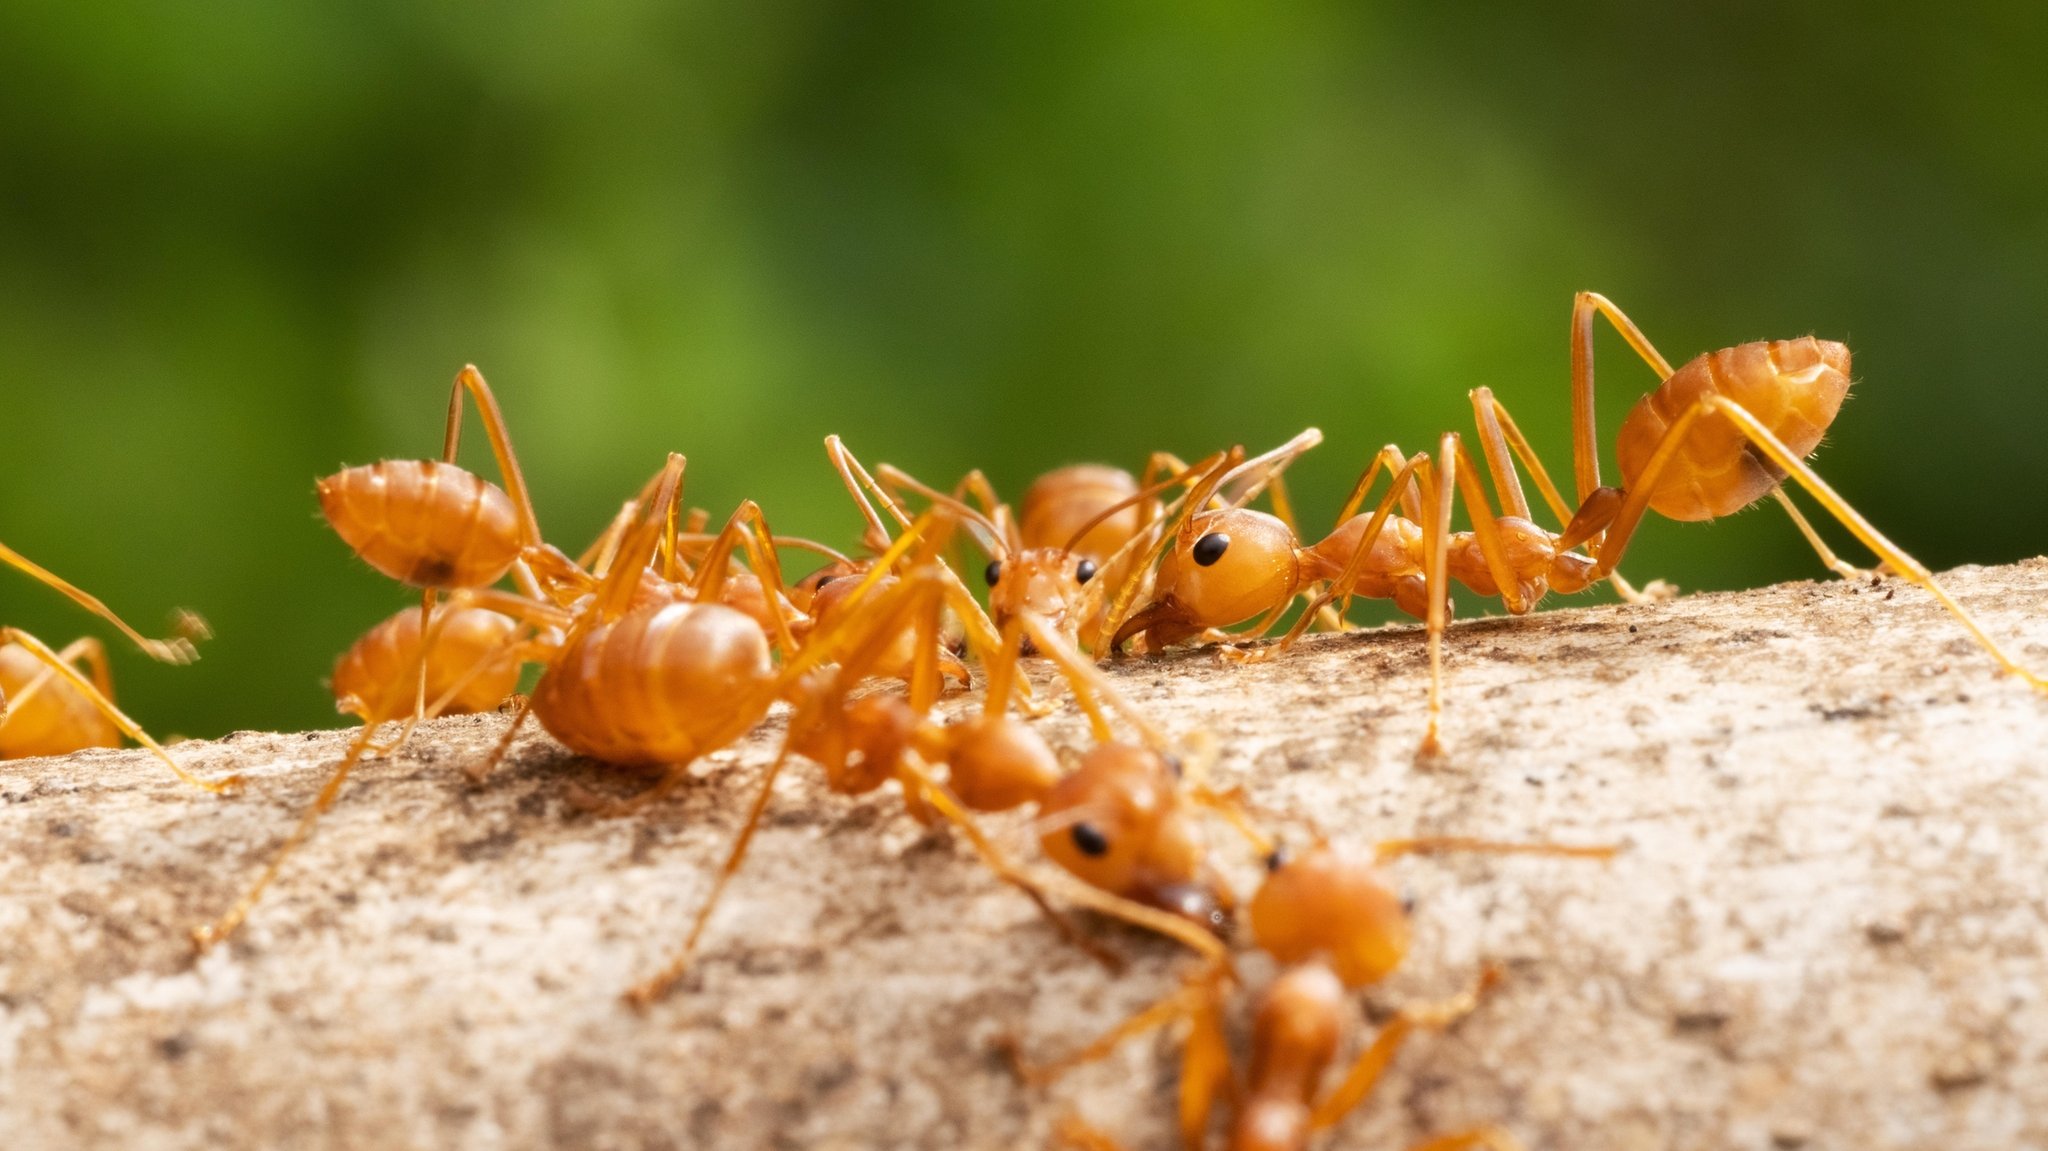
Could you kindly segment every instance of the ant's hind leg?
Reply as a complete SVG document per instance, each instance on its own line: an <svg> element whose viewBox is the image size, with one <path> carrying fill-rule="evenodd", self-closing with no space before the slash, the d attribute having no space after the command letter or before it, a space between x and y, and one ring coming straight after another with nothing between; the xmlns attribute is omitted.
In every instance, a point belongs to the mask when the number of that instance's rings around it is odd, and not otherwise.
<svg viewBox="0 0 2048 1151"><path fill-rule="evenodd" d="M1472 988L1445 1001L1404 1006L1382 1028L1371 1044L1357 1057L1338 1086L1314 1106L1310 1122L1313 1129L1319 1131L1334 1126L1367 1097L1408 1037L1418 1030L1442 1031L1476 1009L1482 996L1500 980L1498 970L1487 968ZM1474 1146L1480 1144L1452 1144L1447 1146Z"/></svg>
<svg viewBox="0 0 2048 1151"><path fill-rule="evenodd" d="M452 464L456 459L460 436L465 391L471 396L477 407L508 493L512 498L520 520L522 543L534 546L542 541L537 521L520 466L511 444L503 415L488 384L474 365L466 365L456 376L452 389L444 443L443 459Z"/></svg>
<svg viewBox="0 0 2048 1151"><path fill-rule="evenodd" d="M742 865L754 835L772 797L774 785L791 752L788 738L767 769L745 821L692 924L683 944L671 959L659 972L635 985L624 994L634 1008L644 1011L663 998L686 973L699 941L728 884Z"/></svg>
<svg viewBox="0 0 2048 1151"><path fill-rule="evenodd" d="M1870 580L1879 576L1879 572L1856 567L1837 556L1803 515L1781 485L1773 490L1773 496L1783 508L1802 535L1816 552L1824 565L1844 579L1854 581Z"/></svg>
<svg viewBox="0 0 2048 1151"><path fill-rule="evenodd" d="M1633 488L1629 490L1599 551L1596 575L1606 573L1618 560L1647 507L1660 475L1676 455L1692 427L1701 417L1714 413L1729 419L1777 468L1787 474L1894 573L1931 594L1958 621L1973 640L2006 670L2038 690L2048 692L2048 679L2024 667L1986 633L1978 621L1949 594L1929 569L1882 534L1752 414L1728 398L1711 394L1696 401L1671 422Z"/></svg>

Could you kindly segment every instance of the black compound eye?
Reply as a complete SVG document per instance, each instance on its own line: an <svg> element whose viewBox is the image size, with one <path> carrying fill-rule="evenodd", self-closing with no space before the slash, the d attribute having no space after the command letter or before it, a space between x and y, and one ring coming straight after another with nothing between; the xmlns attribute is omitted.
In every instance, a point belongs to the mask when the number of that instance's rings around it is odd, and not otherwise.
<svg viewBox="0 0 2048 1151"><path fill-rule="evenodd" d="M1089 582L1097 572L1097 566L1091 559L1081 559L1076 568L1076 578L1078 583L1085 584Z"/></svg>
<svg viewBox="0 0 2048 1151"><path fill-rule="evenodd" d="M1276 872L1290 862L1291 856L1287 848L1283 845L1276 846L1264 861L1266 868L1269 872Z"/></svg>
<svg viewBox="0 0 2048 1151"><path fill-rule="evenodd" d="M1075 847L1085 855L1092 857L1100 857L1107 854L1110 848L1109 841L1102 831L1089 822L1076 823L1071 829L1070 835Z"/></svg>
<svg viewBox="0 0 2048 1151"><path fill-rule="evenodd" d="M829 575L825 575L817 578L813 586L813 591L821 590L825 586L833 581L837 577Z"/></svg>
<svg viewBox="0 0 2048 1151"><path fill-rule="evenodd" d="M1192 556L1198 565L1206 567L1215 564L1225 553L1230 543L1229 535L1218 532L1213 532L1204 535L1197 540L1192 549Z"/></svg>
<svg viewBox="0 0 2048 1151"><path fill-rule="evenodd" d="M991 560L985 569L984 575L987 585L993 587L998 583L1002 565L1000 560Z"/></svg>

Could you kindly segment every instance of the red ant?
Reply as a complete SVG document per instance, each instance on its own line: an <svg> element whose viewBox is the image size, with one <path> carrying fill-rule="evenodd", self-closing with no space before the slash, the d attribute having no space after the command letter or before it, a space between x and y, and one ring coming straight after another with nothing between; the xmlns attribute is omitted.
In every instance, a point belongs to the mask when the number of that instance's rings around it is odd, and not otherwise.
<svg viewBox="0 0 2048 1151"><path fill-rule="evenodd" d="M949 529L941 507L918 518L852 588L849 614L829 638L841 653L834 669L809 670L789 685L796 711L735 843L679 953L661 972L632 989L628 1000L644 1008L662 996L683 974L724 888L740 867L781 769L793 753L818 763L832 792L864 795L894 778L914 814L937 813L960 829L992 871L1025 891L1070 939L1082 942L1044 899L1045 885L1006 860L969 814L1038 805L1045 852L1088 886L1065 884L1059 889L1072 902L1151 928L1219 961L1224 954L1214 935L1231 905L1228 894L1210 867L1183 796L1223 809L1230 800L1178 783L1161 734L1121 698L1093 666L1058 639L1046 622L1027 612L1007 623L997 652L978 648L989 673L980 714L946 726L933 722L929 714L940 687L937 637L943 611L967 612L973 605L936 559ZM1041 735L1006 710L1021 681L1015 664L1027 636L1037 642L1069 679L1101 742L1065 777ZM906 633L919 660L909 677L909 697L880 693L850 698L851 688L879 669ZM1138 730L1144 745L1114 742L1099 701L1105 700ZM898 575L891 574L915 541L918 548Z"/></svg>
<svg viewBox="0 0 2048 1151"><path fill-rule="evenodd" d="M1408 1037L1420 1030L1442 1030L1472 1011L1500 977L1488 968L1471 989L1446 1001L1404 1006L1353 1060L1333 1088L1322 1087L1341 1049L1351 1010L1346 993L1381 982L1399 966L1409 949L1409 908L1378 875L1379 866L1403 855L1460 851L1610 858L1614 848L1509 843L1442 837L1383 842L1367 857L1319 846L1294 858L1277 851L1268 859L1269 875L1247 908L1254 943L1284 969L1254 1000L1250 1072L1239 1082L1225 1035L1224 1016L1236 976L1228 967L1212 965L1189 978L1170 995L1133 1015L1082 1050L1055 1062L1029 1066L1005 1043L1020 1075L1029 1083L1046 1084L1066 1071L1106 1056L1131 1036L1184 1019L1189 1027L1183 1048L1179 1111L1182 1142L1189 1149L1203 1148L1219 1097L1234 1106L1227 1146L1233 1151L1303 1151L1313 1136L1336 1125L1365 1099ZM1436 1137L1416 1150L1440 1151L1482 1147L1511 1151L1520 1146L1501 1128L1487 1126ZM1062 1125L1064 1141L1094 1151L1111 1151L1116 1143L1076 1119Z"/></svg>
<svg viewBox="0 0 2048 1151"><path fill-rule="evenodd" d="M2048 681L2018 665L1918 562L1878 532L1803 462L1832 422L1849 387L1850 354L1844 344L1812 338L1750 343L1703 354L1674 371L1629 319L1601 295L1582 292L1575 301L1572 325L1574 460L1578 507L1571 511L1507 410L1483 387L1470 392L1482 447L1502 510L1495 514L1478 468L1456 433L1446 433L1433 460L1426 452L1407 458L1390 444L1366 468L1328 538L1308 548L1274 517L1242 509L1203 510L1191 502L1156 576L1157 596L1116 628L1114 647L1142 634L1149 650L1266 613L1263 632L1297 592L1323 583L1318 607L1360 596L1392 598L1403 611L1426 619L1431 663L1429 718L1421 754L1438 754L1442 645L1452 581L1501 600L1511 614L1525 614L1552 588L1570 594L1609 578L1630 598L1638 598L1615 570L1645 512L1653 511L1682 521L1727 515L1770 495L1778 500L1827 566L1847 577L1867 574L1837 559L1779 485L1791 477L1894 572L1931 593L2005 670L2046 691ZM1635 406L1616 439L1623 487L1601 485L1593 402L1592 334L1594 315L1605 315L1663 382ZM1535 523L1514 464L1528 467L1548 507L1565 526L1555 533ZM1237 661L1269 658L1288 647L1309 624L1307 612L1276 646L1225 653ZM1355 514L1382 469L1392 477L1389 489L1370 515ZM1453 503L1461 497L1473 523L1470 532L1450 531Z"/></svg>

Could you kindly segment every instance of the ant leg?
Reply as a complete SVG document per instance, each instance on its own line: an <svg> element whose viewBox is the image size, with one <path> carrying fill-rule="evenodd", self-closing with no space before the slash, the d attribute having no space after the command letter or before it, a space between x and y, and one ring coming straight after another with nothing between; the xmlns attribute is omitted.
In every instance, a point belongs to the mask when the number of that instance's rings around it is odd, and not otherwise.
<svg viewBox="0 0 2048 1151"><path fill-rule="evenodd" d="M1155 750L1164 750L1168 745L1165 735L1146 717L1128 702L1103 673L1087 660L1036 613L1024 611L1018 617L1021 626L1041 655L1053 661L1073 691L1077 702L1090 718L1094 736L1098 742L1112 742L1114 735L1097 700L1098 696L1105 700L1137 731L1144 742Z"/></svg>
<svg viewBox="0 0 2048 1151"><path fill-rule="evenodd" d="M1207 507L1227 475L1243 460L1243 447L1235 446L1219 456L1213 455L1195 465L1203 478L1181 502L1180 509L1168 521L1157 542L1148 551L1137 572L1152 572L1169 548L1187 549L1194 543L1193 530L1195 512ZM1136 597L1147 581L1135 577L1125 581L1102 620L1092 649L1099 654L1112 651L1118 646L1115 639L1136 609Z"/></svg>
<svg viewBox="0 0 2048 1151"><path fill-rule="evenodd" d="M686 465L685 457L671 452L664 466L652 483L653 497L641 507L640 521L623 537L615 563L596 590L596 619L611 621L624 614L639 586L642 572L648 567L666 532L668 512L678 496Z"/></svg>
<svg viewBox="0 0 2048 1151"><path fill-rule="evenodd" d="M628 990L624 996L635 1009L644 1011L665 996L686 972L700 938L730 881L742 866L753 837L773 795L773 787L791 752L789 737L785 737L783 745L767 769L746 818L703 904L698 911L682 946L669 962L657 973ZM793 734L798 725L797 717L792 717L790 729Z"/></svg>
<svg viewBox="0 0 2048 1151"><path fill-rule="evenodd" d="M1490 577L1498 588L1505 607L1513 615L1526 614L1534 605L1534 601L1525 598L1519 578L1508 560L1497 520L1478 477L1476 464L1454 432L1443 438L1444 450L1455 455L1459 465L1455 472L1447 468L1445 482L1448 487L1454 474L1457 488L1472 522L1473 535L1480 548Z"/></svg>
<svg viewBox="0 0 2048 1151"><path fill-rule="evenodd" d="M1581 504L1600 486L1599 453L1594 402L1594 343L1593 320L1596 313L1604 316L1657 375L1660 382L1671 377L1673 369L1639 329L1619 308L1599 293L1581 292L1574 299L1571 352L1574 441L1574 468L1578 497ZM1670 590L1654 582L1642 593L1609 571L1607 577L1626 602L1642 602L1667 598Z"/></svg>
<svg viewBox="0 0 2048 1151"><path fill-rule="evenodd" d="M700 603L714 600L725 579L732 550L737 545L746 551L749 566L761 583L764 603L772 620L774 639L785 654L795 652L796 645L782 609L785 585L772 536L760 507L752 500L744 500L712 542L699 567L694 586Z"/></svg>
<svg viewBox="0 0 2048 1151"><path fill-rule="evenodd" d="M522 472L511 444L502 413L490 388L475 365L466 365L457 375L452 389L444 443L444 460L452 464L456 459L461 429L464 392L468 392L475 402L508 492L515 504L520 518L522 542L530 545L541 543L541 535Z"/></svg>
<svg viewBox="0 0 2048 1151"><path fill-rule="evenodd" d="M1041 884L1009 859L988 837L952 793L912 759L906 758L898 767L898 782L904 788L907 801L915 796L915 803L938 813L962 833L984 865L999 879L1021 890L1064 938L1114 974L1125 968L1122 959L1085 936L1048 900Z"/></svg>
<svg viewBox="0 0 2048 1151"><path fill-rule="evenodd" d="M0 627L0 645L17 644L45 666L52 675L65 681L78 691L96 710L130 739L147 749L168 766L177 777L188 784L216 794L230 794L239 790L243 781L239 775L230 775L217 781L207 781L192 774L178 764L161 745L115 705L109 695L98 688L64 657L30 634L18 628Z"/></svg>
<svg viewBox="0 0 2048 1151"><path fill-rule="evenodd" d="M1818 554L1823 564L1842 578L1853 581L1877 578L1879 574L1875 571L1859 568L1840 559L1825 542L1800 511L1781 485L1773 489L1772 495L1778 501L1799 531Z"/></svg>
<svg viewBox="0 0 2048 1151"><path fill-rule="evenodd" d="M1499 981L1499 970L1487 967L1473 987L1457 996L1438 1002L1404 1006L1382 1027L1371 1044L1357 1057L1338 1086L1314 1106L1310 1121L1311 1129L1319 1131L1334 1126L1366 1098L1408 1037L1417 1030L1442 1031L1477 1008L1481 997Z"/></svg>
<svg viewBox="0 0 2048 1151"><path fill-rule="evenodd" d="M1039 1063L1027 1061L1013 1040L998 1041L1018 1078L1031 1086L1048 1086L1070 1071L1105 1058L1129 1039L1201 1011L1204 1001L1213 999L1215 991L1205 976L1194 976L1164 997L1130 1015L1083 1047L1057 1059Z"/></svg>
<svg viewBox="0 0 2048 1151"><path fill-rule="evenodd" d="M862 541L863 547L872 552L886 550L893 537L863 490L863 485L879 499L901 526L908 527L911 521L898 502L881 487L837 435L827 435L824 442L828 458L867 522Z"/></svg>
<svg viewBox="0 0 2048 1151"><path fill-rule="evenodd" d="M1668 378L1673 370L1638 327L1607 298L1595 292L1578 292L1574 299L1571 326L1572 417L1574 433L1574 470L1578 499L1582 504L1600 485L1599 447L1594 406L1594 316L1603 315L1657 375L1660 381Z"/></svg>
<svg viewBox="0 0 2048 1151"><path fill-rule="evenodd" d="M1472 391L1476 422L1485 445L1489 464L1497 478L1504 474L1513 479L1519 492L1519 476L1514 467L1515 459L1529 469L1546 503L1561 525L1571 525L1575 512L1567 506L1542 462L1503 404L1492 396L1490 389L1482 387ZM1621 599L1629 603L1661 602L1674 596L1677 589L1663 580L1654 580L1639 591L1616 570L1607 577ZM1504 439L1508 454L1501 454L1495 440ZM1529 513L1525 510L1517 513L1526 518ZM1513 506L1504 500L1504 506Z"/></svg>
<svg viewBox="0 0 2048 1151"><path fill-rule="evenodd" d="M1189 1013L1189 1031L1184 1041L1178 1111L1182 1145L1188 1148L1202 1148L1218 1094L1226 1095L1234 1108L1237 1103L1237 1086L1230 1062L1230 1049L1224 1026L1219 988L1212 982L1207 989L1209 993L1201 998Z"/></svg>
<svg viewBox="0 0 2048 1151"><path fill-rule="evenodd" d="M1293 516L1286 497L1282 474L1296 459L1322 442L1322 432L1312 426L1279 446L1257 456L1248 458L1225 474L1222 486L1225 502L1234 507L1246 506L1270 485L1274 491L1273 499L1276 515L1291 524ZM1249 484L1241 491L1228 491L1232 483L1249 476Z"/></svg>
<svg viewBox="0 0 2048 1151"><path fill-rule="evenodd" d="M1091 1125L1076 1115L1070 1113L1062 1117L1055 1126L1053 1147L1065 1147L1072 1151L1123 1151L1122 1146L1112 1137Z"/></svg>
<svg viewBox="0 0 2048 1151"><path fill-rule="evenodd" d="M1021 549L1021 537L1007 505L998 498L985 474L979 469L973 469L956 484L951 496L964 504L970 496L980 503L982 512L992 521L1000 533L999 538L1006 547L1013 551Z"/></svg>
<svg viewBox="0 0 2048 1151"><path fill-rule="evenodd" d="M576 558L576 564L600 578L607 573L615 557L621 538L637 516L640 504L637 499L624 502L608 525L585 551Z"/></svg>
<svg viewBox="0 0 2048 1151"><path fill-rule="evenodd" d="M1313 622L1318 611L1335 603L1340 614L1347 608L1358 578L1366 573L1373 546L1397 503L1408 504L1415 476L1429 458L1422 453L1393 465L1386 463L1390 456L1398 457L1398 448L1388 444L1375 458L1353 490L1338 520L1339 527L1351 520L1374 479L1383 467L1391 473L1390 487L1375 508L1350 555L1326 589L1276 643L1255 649L1219 648L1221 658L1229 662L1254 663L1271 659L1288 650Z"/></svg>
<svg viewBox="0 0 2048 1151"><path fill-rule="evenodd" d="M91 674L94 687L101 695L111 699L113 691L110 669L106 661L104 646L95 637L83 637L58 650L55 656L64 664L75 667L83 661ZM10 698L0 692L0 725L5 725L10 707L19 709L46 690L58 677L57 671L46 664ZM117 747L121 744L117 738L113 743L96 746Z"/></svg>
<svg viewBox="0 0 2048 1151"><path fill-rule="evenodd" d="M1467 1151L1478 1148L1485 1148L1491 1151L1524 1151L1524 1145L1503 1128L1488 1125L1482 1127L1435 1137L1413 1147L1409 1151Z"/></svg>
<svg viewBox="0 0 2048 1151"><path fill-rule="evenodd" d="M1416 756L1422 760L1443 755L1438 735L1441 715L1442 646L1449 608L1448 550L1457 466L1455 433L1447 433L1440 444L1440 475L1434 474L1427 459L1417 471L1425 503L1434 510L1422 520L1425 555L1425 593L1428 598L1426 625L1430 672L1427 726Z"/></svg>
<svg viewBox="0 0 2048 1151"><path fill-rule="evenodd" d="M1374 845L1375 862L1384 863L1403 856L1454 853L1543 855L1607 860L1617 854L1621 848L1611 845L1574 845L1544 842L1519 842L1493 841L1467 837L1433 836L1382 841Z"/></svg>
<svg viewBox="0 0 2048 1151"><path fill-rule="evenodd" d="M1936 580L1930 570L1883 535L1746 409L1722 396L1707 395L1694 402L1670 424L1634 488L1629 491L1600 550L1597 572L1603 572L1617 562L1646 508L1659 476L1675 455L1694 422L1706 414L1718 414L1730 420L1760 450L1901 578L1928 591L2002 668L2039 690L2048 691L2048 679L2019 665Z"/></svg>
<svg viewBox="0 0 2048 1151"><path fill-rule="evenodd" d="M292 852L309 836L319 816L332 807L347 779L369 748L374 727L367 724L353 741L341 762L254 882L227 912L210 924L194 928L190 934L196 951L202 954L228 938L242 923Z"/></svg>
<svg viewBox="0 0 2048 1151"><path fill-rule="evenodd" d="M190 613L179 613L178 627L182 634L169 640L158 640L143 636L114 613L100 600L4 545L0 543L0 561L43 583L112 625L150 657L159 661L176 664L190 663L198 657L193 638L204 638L208 634L203 620Z"/></svg>

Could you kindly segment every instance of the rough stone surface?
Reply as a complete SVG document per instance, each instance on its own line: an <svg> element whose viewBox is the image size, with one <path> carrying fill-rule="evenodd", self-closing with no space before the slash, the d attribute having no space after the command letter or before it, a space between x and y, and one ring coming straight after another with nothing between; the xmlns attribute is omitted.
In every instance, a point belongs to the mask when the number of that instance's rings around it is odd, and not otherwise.
<svg viewBox="0 0 2048 1151"><path fill-rule="evenodd" d="M1042 1054L1067 1049L1169 988L1187 960L1171 945L1095 919L1087 924L1134 963L1116 979L1077 953L949 836L920 829L889 794L846 802L793 772L688 984L643 1019L618 994L666 957L728 843L780 723L706 766L701 785L635 819L601 820L571 810L569 785L623 794L643 782L525 736L506 770L478 789L456 773L503 729L489 715L432 724L397 758L369 763L233 944L194 963L185 931L224 909L317 789L345 734L245 734L173 749L200 772L245 771L249 792L223 801L185 789L143 754L105 752L0 766L0 1126L6 1147L771 1148L1043 1146L1060 1117L1078 1113L1134 1149L1170 1146L1175 1037L1150 1036L1045 1091L1020 1088L990 1049L1006 1033ZM1323 1144L1399 1148L1447 1128L1498 1121L1534 1148L2007 1148L2048 1145L2048 770L2048 700L1997 670L1923 593L1895 582L1810 585L1461 623L1451 637L1446 761L1418 770L1425 662L1418 632L1402 627L1313 640L1280 661L1239 669L1199 651L1121 667L1119 683L1174 732L1205 726L1221 739L1220 782L1245 784L1280 831L1359 842L1423 832L1626 843L1614 864L1519 858L1418 858L1394 866L1418 900L1418 939L1407 968L1360 1003L1359 1026L1392 1003L1461 988L1485 959L1506 965L1508 983L1451 1034L1417 1039L1378 1093ZM2048 667L2048 560L1952 573L1952 586L2031 667ZM1219 829L1215 843L1248 891L1257 866ZM1069 707L1047 724L1069 750L1087 738ZM1003 841L1030 855L1022 821L995 820Z"/></svg>

